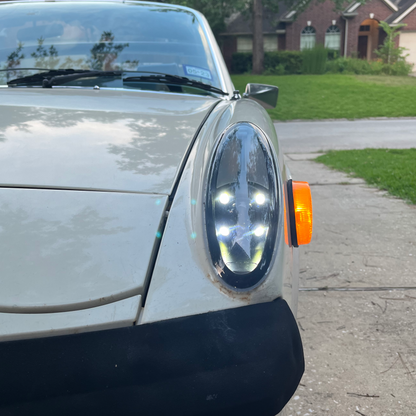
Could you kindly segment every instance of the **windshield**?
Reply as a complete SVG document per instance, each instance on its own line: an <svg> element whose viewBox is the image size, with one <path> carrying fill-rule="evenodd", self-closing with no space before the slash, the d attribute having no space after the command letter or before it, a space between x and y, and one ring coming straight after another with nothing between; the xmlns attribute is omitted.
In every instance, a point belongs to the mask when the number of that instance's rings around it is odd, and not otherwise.
<svg viewBox="0 0 416 416"><path fill-rule="evenodd" d="M77 69L108 71L135 71L166 74L182 76L216 87L221 88L208 43L203 30L194 14L188 11L173 7L136 3L47 2L43 3L30 3L0 4L0 70L11 69L0 73L0 84L5 85L8 81L24 76L35 74L40 71L72 68ZM94 85L114 87L156 89L165 90L167 85L159 85L153 88L149 83L124 86L120 76L113 79L102 77L93 81ZM64 85L90 85L92 81L79 79Z"/></svg>

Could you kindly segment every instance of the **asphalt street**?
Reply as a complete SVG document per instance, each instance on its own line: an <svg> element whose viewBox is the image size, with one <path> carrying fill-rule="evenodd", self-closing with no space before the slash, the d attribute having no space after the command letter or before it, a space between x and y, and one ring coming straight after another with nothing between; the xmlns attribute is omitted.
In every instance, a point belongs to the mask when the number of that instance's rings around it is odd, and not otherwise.
<svg viewBox="0 0 416 416"><path fill-rule="evenodd" d="M367 185L361 179L353 179L313 161L318 150L370 147L416 147L416 136L410 132L416 132L416 120L386 121L366 121L279 123L275 124L294 180L308 180L311 185L314 210L314 230L311 244L300 248L300 288L298 322L304 345L306 370L300 386L288 405L285 415L372 416L414 416L416 412L416 348L415 343L416 317L416 208Z"/></svg>
<svg viewBox="0 0 416 416"><path fill-rule="evenodd" d="M328 150L372 148L403 148L416 147L416 119L406 119L402 120L392 119L387 120L327 121L289 122L285 122L275 123L279 139L285 153L314 152L318 152L324 150Z"/></svg>

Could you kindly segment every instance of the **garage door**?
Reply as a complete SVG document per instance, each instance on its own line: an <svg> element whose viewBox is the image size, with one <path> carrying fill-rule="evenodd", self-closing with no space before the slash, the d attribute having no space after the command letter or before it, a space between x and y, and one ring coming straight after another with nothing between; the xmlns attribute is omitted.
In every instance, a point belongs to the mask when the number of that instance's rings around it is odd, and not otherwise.
<svg viewBox="0 0 416 416"><path fill-rule="evenodd" d="M400 41L399 43L400 47L404 47L407 49L404 54L409 54L409 56L405 59L410 63L411 63L415 64L414 68L413 66L413 71L416 71L416 37L416 32L409 32L411 33L402 32L400 35Z"/></svg>

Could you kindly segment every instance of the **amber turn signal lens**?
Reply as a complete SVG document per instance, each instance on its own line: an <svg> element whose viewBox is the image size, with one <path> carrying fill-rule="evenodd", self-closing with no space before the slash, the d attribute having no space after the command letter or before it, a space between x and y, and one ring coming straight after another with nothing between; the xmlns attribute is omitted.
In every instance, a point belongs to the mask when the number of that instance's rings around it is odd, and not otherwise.
<svg viewBox="0 0 416 416"><path fill-rule="evenodd" d="M312 201L310 188L308 182L292 181L293 196L295 216L297 240L298 245L309 244L311 240L312 236L313 219L312 218Z"/></svg>

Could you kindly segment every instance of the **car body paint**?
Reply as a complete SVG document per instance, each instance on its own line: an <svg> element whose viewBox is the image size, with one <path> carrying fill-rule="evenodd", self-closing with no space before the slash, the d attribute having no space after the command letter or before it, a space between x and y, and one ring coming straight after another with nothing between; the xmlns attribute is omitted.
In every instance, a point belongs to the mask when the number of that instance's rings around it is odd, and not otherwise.
<svg viewBox="0 0 416 416"><path fill-rule="evenodd" d="M1 330L0 337L0 341L12 341L57 336L70 333L77 334L79 333L120 328L132 325L136 320L141 301L141 296L134 296L123 300L104 305L91 308L59 313L36 313L32 314L10 313L0 313L0 324Z"/></svg>
<svg viewBox="0 0 416 416"><path fill-rule="evenodd" d="M8 88L0 90L0 186L108 190L169 194L176 180L182 160L200 124L217 100L211 97L137 91L77 89Z"/></svg>
<svg viewBox="0 0 416 416"><path fill-rule="evenodd" d="M0 279L2 288L0 292L0 313L41 313L64 312L95 307L138 295L143 294L154 247L157 242L157 234L167 201L166 196L110 192L64 191L60 190L0 188Z"/></svg>
<svg viewBox="0 0 416 416"><path fill-rule="evenodd" d="M57 192L76 192L83 195L102 193L106 196L95 208L106 206L122 223L123 206L114 195L140 194L135 196L146 197L155 193L153 204L160 198L161 204L155 207L144 203L136 211L142 215L136 224L133 215L129 218L137 229L147 221L151 225L148 232L142 232L135 243L138 255L128 254L135 261L144 260L146 271L143 282L117 292L107 291L103 303L143 293L145 300L136 323L143 323L264 302L283 296L295 313L297 300L297 273L292 268L292 255L295 259L298 251L285 245L283 231L283 214L281 215L274 256L266 281L253 291L243 293L227 290L216 277L205 240L203 201L205 197L207 174L218 138L229 125L241 121L252 122L264 131L275 151L274 158L279 176L279 189L281 200L286 180L290 178L279 148L275 130L269 116L259 105L246 99L233 101L226 97L219 98L197 95L101 88L97 90L90 88L63 87L50 89L30 88L0 88L0 194L8 188L30 188L21 191L33 192L35 188ZM60 329L59 316L55 321L55 333L73 333L81 330L67 325L64 316L79 307L95 310L100 307L95 295L77 305L75 296L57 304L51 296L43 312L61 310L62 324ZM232 97L234 88L215 39L205 19L200 13L191 10L200 22L205 33L224 89ZM156 256L157 245L156 234L165 213L168 208L167 226L161 234L161 244L154 270L152 263L154 258L147 260L138 248L151 246ZM22 302L20 307L32 314L41 305ZM90 278L90 283L100 285L98 276ZM174 203L165 205L168 194ZM92 218L85 223L87 227L93 225ZM22 281L22 292L29 287ZM87 200L77 206L89 206ZM91 326L84 330L95 330L100 328ZM145 287L149 281L150 285L147 294ZM52 245L58 247L58 237ZM61 197L59 203L64 204L65 198ZM4 303L5 310L12 305Z"/></svg>
<svg viewBox="0 0 416 416"><path fill-rule="evenodd" d="M260 105L250 100L245 99L219 104L207 119L191 152L169 215L145 304L140 322L144 323L230 308L269 301L283 296L293 309L296 299L292 297L292 287L297 286L296 275L292 273L291 264L292 249L284 243L283 210L280 214L274 256L268 272L268 276L260 286L250 291L235 291L227 289L218 279L208 249L205 233L205 196L209 170L214 150L221 134L228 126L248 119L263 130L273 146L274 152L274 160L278 174L280 206L283 205L284 182L288 179L284 166L284 159L279 147L275 129L265 110Z"/></svg>

